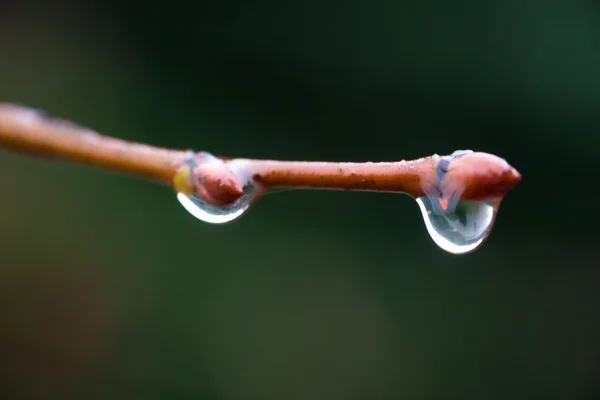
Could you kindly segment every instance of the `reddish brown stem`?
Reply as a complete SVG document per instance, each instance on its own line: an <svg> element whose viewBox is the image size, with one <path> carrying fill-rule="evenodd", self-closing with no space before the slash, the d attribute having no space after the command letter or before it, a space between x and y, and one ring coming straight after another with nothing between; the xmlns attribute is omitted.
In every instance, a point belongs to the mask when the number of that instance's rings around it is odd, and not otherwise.
<svg viewBox="0 0 600 400"><path fill-rule="evenodd" d="M251 175L255 181L267 188L286 187L343 190L372 191L403 192L416 196L422 195L423 182L435 182L435 166L438 162L432 156L416 160L396 162L367 163L309 162L261 160L237 160L236 163L246 164L245 168Z"/></svg>
<svg viewBox="0 0 600 400"><path fill-rule="evenodd" d="M0 104L0 148L46 157L68 160L106 168L147 178L165 183L170 183L177 169L185 158L187 152L163 149L104 136L85 128L79 127L68 122L48 118L38 111L10 104Z"/></svg>
<svg viewBox="0 0 600 400"><path fill-rule="evenodd" d="M260 160L233 160L229 162L242 165L255 181L267 188L281 187L397 192L404 192L416 198L438 191L440 196L459 193L460 198L467 200L484 200L501 197L521 179L520 174L511 166L502 159L487 153L468 153L457 156L440 157L436 155L409 161L371 163L303 162ZM448 169L440 172L439 163L444 159L448 161Z"/></svg>
<svg viewBox="0 0 600 400"><path fill-rule="evenodd" d="M281 187L402 192L418 197L428 194L434 194L440 198L451 197L474 200L499 199L521 179L519 173L502 159L487 153L464 153L445 157L433 156L410 161L374 163L301 162L241 159L218 159L207 153L194 154L188 151L164 149L107 137L67 122L48 118L34 110L9 104L0 105L0 148L47 157L69 160L123 172L171 184L177 191L198 196L203 200L216 205L232 203L242 196L245 183L250 181L266 190L275 187Z"/></svg>

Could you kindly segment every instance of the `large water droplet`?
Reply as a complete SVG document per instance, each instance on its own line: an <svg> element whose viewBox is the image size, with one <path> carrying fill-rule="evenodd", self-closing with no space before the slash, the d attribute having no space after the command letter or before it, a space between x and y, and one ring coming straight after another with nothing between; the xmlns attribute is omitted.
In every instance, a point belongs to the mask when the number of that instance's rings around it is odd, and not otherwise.
<svg viewBox="0 0 600 400"><path fill-rule="evenodd" d="M249 183L243 188L244 195L231 204L225 205L216 205L210 204L194 195L186 195L182 193L177 193L177 198L183 207L192 215L202 221L215 224L220 224L230 222L240 217L252 204L260 194L260 189Z"/></svg>
<svg viewBox="0 0 600 400"><path fill-rule="evenodd" d="M479 247L489 235L493 226L500 201L471 201L455 199L444 200L434 196L423 196L416 200L421 210L427 230L434 242L445 251L455 254L464 254L472 251Z"/></svg>

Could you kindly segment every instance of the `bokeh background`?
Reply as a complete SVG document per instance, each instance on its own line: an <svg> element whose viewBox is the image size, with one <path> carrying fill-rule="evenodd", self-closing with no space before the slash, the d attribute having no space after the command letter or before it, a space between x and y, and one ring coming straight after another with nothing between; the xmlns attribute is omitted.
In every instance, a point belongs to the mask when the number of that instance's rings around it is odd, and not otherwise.
<svg viewBox="0 0 600 400"><path fill-rule="evenodd" d="M205 225L187 214L167 187L89 167L0 153L0 398L12 399L451 399L591 399L600 397L600 277L595 188L600 125L600 7L592 1L557 0L449 1L322 0L290 1L171 1L166 3L57 0L50 2L23 1L0 4L0 100L36 107L113 136L169 147L192 148L231 156L301 160L375 161L409 159L466 148L500 154L520 171L524 180L504 199L493 234L481 249L461 257L442 252L427 235L417 206L409 197L389 194L286 191L265 197L241 220L221 226Z"/></svg>

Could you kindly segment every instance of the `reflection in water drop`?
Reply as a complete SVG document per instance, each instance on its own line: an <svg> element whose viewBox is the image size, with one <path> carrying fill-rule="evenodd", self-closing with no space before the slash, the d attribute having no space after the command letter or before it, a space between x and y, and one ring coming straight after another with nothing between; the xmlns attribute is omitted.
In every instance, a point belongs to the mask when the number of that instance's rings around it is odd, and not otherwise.
<svg viewBox="0 0 600 400"><path fill-rule="evenodd" d="M450 201L433 196L423 196L416 200L421 210L427 230L435 243L445 251L455 254L463 254L473 251L482 244L489 235L493 226L500 201L471 201L452 199Z"/></svg>
<svg viewBox="0 0 600 400"><path fill-rule="evenodd" d="M241 216L252 204L257 198L260 193L257 187L251 184L247 184L244 188L244 195L230 205L216 205L210 204L200 199L194 195L187 195L183 193L178 193L177 198L184 208L192 215L200 220L208 223L219 224L226 223L234 220Z"/></svg>

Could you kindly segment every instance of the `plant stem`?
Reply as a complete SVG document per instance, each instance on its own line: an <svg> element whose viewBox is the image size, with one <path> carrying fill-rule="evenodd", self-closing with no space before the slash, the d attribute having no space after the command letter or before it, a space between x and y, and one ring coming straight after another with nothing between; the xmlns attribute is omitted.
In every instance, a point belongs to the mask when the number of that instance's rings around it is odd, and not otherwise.
<svg viewBox="0 0 600 400"><path fill-rule="evenodd" d="M350 190L363 191L401 192L417 197L434 194L442 198L456 197L465 200L494 200L502 197L521 180L520 174L503 159L489 153L460 151L450 156L431 156L409 161L372 163L306 162L237 159L228 162L241 165L243 170L266 189L280 187Z"/></svg>
<svg viewBox="0 0 600 400"><path fill-rule="evenodd" d="M146 178L166 183L170 183L177 169L181 164L187 153L183 151L169 150L142 144L130 142L101 135L88 129L74 125L68 122L49 118L39 111L9 104L0 104L0 148L38 156L72 161L105 168Z"/></svg>
<svg viewBox="0 0 600 400"><path fill-rule="evenodd" d="M244 169L251 174L254 180L267 188L286 187L362 191L404 192L417 197L423 195L423 187L425 182L435 182L435 167L437 160L433 157L428 157L415 160L395 162L364 163L334 162L309 162L262 160L251 160L241 159L233 161L237 164L245 165Z"/></svg>
<svg viewBox="0 0 600 400"><path fill-rule="evenodd" d="M464 153L441 157L436 155L409 161L374 163L307 162L241 159L221 159L204 152L194 154L189 151L165 149L103 136L95 132L68 122L50 118L35 110L10 104L0 104L0 148L33 155L77 162L101 167L150 179L173 186L176 191L197 196L214 205L231 203L242 196L244 183L251 181L266 190L276 187L401 192L417 197L433 193L443 197L458 197L471 200L484 200L502 198L521 178L519 173L501 158L485 153Z"/></svg>

